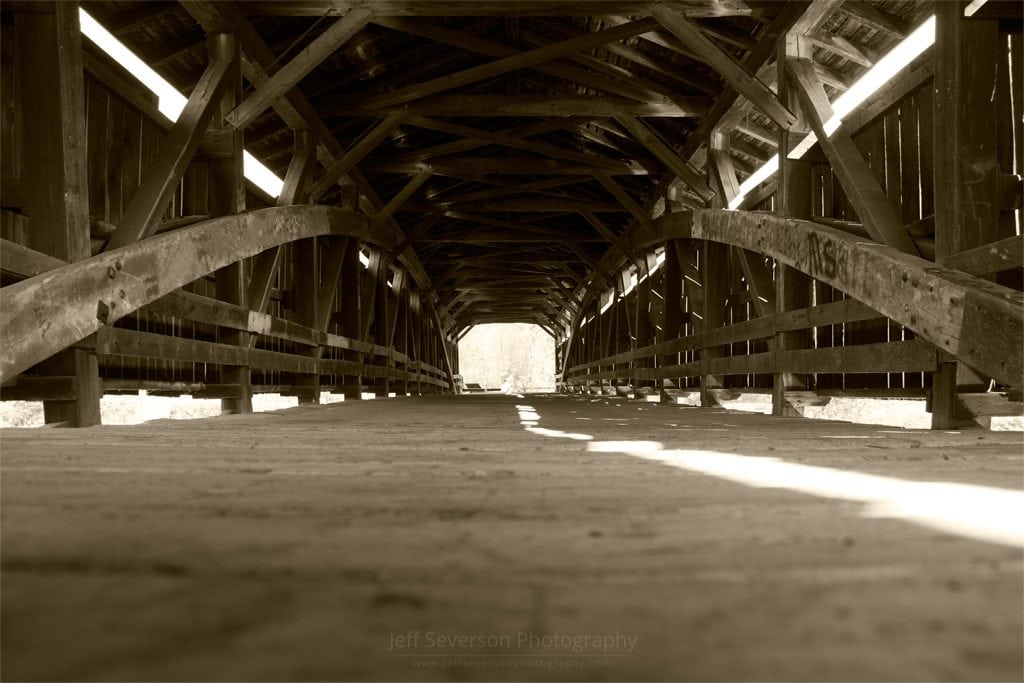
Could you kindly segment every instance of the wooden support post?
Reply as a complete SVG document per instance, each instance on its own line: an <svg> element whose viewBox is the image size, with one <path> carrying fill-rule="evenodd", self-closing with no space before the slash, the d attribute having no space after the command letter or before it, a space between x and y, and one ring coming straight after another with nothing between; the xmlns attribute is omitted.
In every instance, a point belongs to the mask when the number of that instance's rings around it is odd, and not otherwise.
<svg viewBox="0 0 1024 683"><path fill-rule="evenodd" d="M706 332L723 326L728 323L726 303L729 293L729 246L717 242L705 241L702 248L700 269L702 277L703 303L703 319L699 332ZM700 382L701 405L706 407L718 404L713 391L724 387L724 377L717 375L702 375ZM700 349L700 360L708 360L724 356L721 346Z"/></svg>
<svg viewBox="0 0 1024 683"><path fill-rule="evenodd" d="M811 305L811 279L797 270L783 265L778 265L776 269L776 313L807 308ZM806 376L802 374L775 371L773 379L773 415L797 415L786 399L785 394L787 390L803 390L808 389ZM775 350L781 351L811 348L810 329L778 333L775 338ZM797 163L809 167L809 163L801 161ZM794 171L795 176L804 171Z"/></svg>
<svg viewBox="0 0 1024 683"><path fill-rule="evenodd" d="M292 246L293 267L293 286L296 320L299 324L310 327L316 327L320 318L318 308L320 292L320 253L318 238L309 238L295 242ZM318 404L320 393L320 374L311 375L299 375L296 379L296 389L300 404ZM321 356L321 347L312 347L305 355L317 358Z"/></svg>
<svg viewBox="0 0 1024 683"><path fill-rule="evenodd" d="M396 287L397 293L397 306L392 333L392 346L397 351L410 357L409 338L410 312L410 300L411 292L408 283L408 276L404 271L400 271L396 278L401 278L400 288ZM410 386L407 380L396 381L396 392L400 397L410 393ZM411 370L409 362L404 362L402 369L407 372Z"/></svg>
<svg viewBox="0 0 1024 683"><path fill-rule="evenodd" d="M663 267L662 292L663 296L662 329L661 341L670 341L683 335L682 317L683 277L676 240L665 241L665 261ZM675 403L679 389L671 379L662 380L661 395L662 402ZM677 364L678 354L670 354L658 357L658 365L663 367Z"/></svg>
<svg viewBox="0 0 1024 683"><path fill-rule="evenodd" d="M426 315L426 311L421 308L421 320L418 333L419 343L419 357L421 361L434 365L433 344L432 340L433 336L432 320ZM421 393L436 393L438 387L431 383L421 385Z"/></svg>
<svg viewBox="0 0 1024 683"><path fill-rule="evenodd" d="M645 256L642 270L638 273L638 277L646 274L647 278L642 282L638 282L634 293L636 298L634 338L633 350L656 343L656 329L651 320L651 312L653 296L652 289L656 282L651 275L656 263L655 251L651 250ZM656 390L653 381L637 379L635 372L631 379L635 398L645 398ZM634 371L638 368L651 368L654 360L649 357L634 360L632 364Z"/></svg>
<svg viewBox="0 0 1024 683"><path fill-rule="evenodd" d="M345 257L351 240L347 238L327 238L322 244L321 273L317 307L317 316L314 328L325 333L331 320L335 301L338 296L340 287L340 279Z"/></svg>
<svg viewBox="0 0 1024 683"><path fill-rule="evenodd" d="M1005 44L1001 56L998 21L994 19L963 19L961 2L945 2L936 4L934 131L935 233L936 262L944 263L953 255L997 240L999 235L999 181L997 108L992 104L993 93L997 92L998 59L1006 59ZM938 371L933 373L931 394L932 428L941 429L955 426L954 411L958 386L974 373L947 354L940 353Z"/></svg>
<svg viewBox="0 0 1024 683"><path fill-rule="evenodd" d="M739 184L732 159L729 153L730 140L728 131L712 131L709 141L707 167L713 179L713 184L720 189L720 197L717 203L723 208L727 208L732 201L739 193ZM709 202L711 197L704 200Z"/></svg>
<svg viewBox="0 0 1024 683"><path fill-rule="evenodd" d="M423 384L421 380L422 372L418 365L422 361L421 344L423 321L421 310L420 295L418 291L410 290L408 304L408 317L406 333L407 337L407 353L410 358L417 366L417 378L410 388L412 394L417 396L423 394Z"/></svg>
<svg viewBox="0 0 1024 683"><path fill-rule="evenodd" d="M389 312L392 304L390 300L391 296L388 281L389 269L383 261L381 252L375 250L371 257L370 273L374 278L372 282L375 292L372 308L373 313L372 324L372 341L376 345L390 349L390 330L391 318ZM377 378L374 382L376 397L381 398L388 398L390 384L389 377ZM391 365L391 360L387 358L378 358L375 363L387 367ZM378 266L374 269L374 260Z"/></svg>
<svg viewBox="0 0 1024 683"><path fill-rule="evenodd" d="M225 80L221 96L213 113L210 128L230 138L230 151L223 158L210 161L209 208L213 216L236 214L245 209L245 183L243 171L243 144L242 133L229 126L223 117L237 105L241 95L241 84L239 47L233 34L219 33L208 36L211 62L226 63L233 65ZM221 383L237 385L239 389L238 397L221 399L223 413L252 413L251 371L247 366L221 366ZM216 271L215 278L217 298L230 303L244 305L248 302L245 263L240 261ZM248 348L250 344L250 333L221 327L218 336L218 342Z"/></svg>
<svg viewBox="0 0 1024 683"><path fill-rule="evenodd" d="M802 117L791 130L781 130L779 138L779 164L777 198L777 212L784 216L807 219L812 218L811 189L811 162L804 160L790 159L788 155L797 133L807 130L807 123ZM775 313L806 308L811 305L812 279L794 268L778 263L775 270ZM776 371L773 375L772 410L774 415L799 415L798 411L786 398L786 391L807 389L807 376L800 374ZM778 63L783 65L791 58L810 57L812 48L807 38L791 33L779 40ZM774 339L774 349L778 352L811 348L810 329L777 333ZM803 113L786 68L779 68L778 73L779 96L792 110ZM818 22L836 3L820 2L821 12L814 13Z"/></svg>
<svg viewBox="0 0 1024 683"><path fill-rule="evenodd" d="M340 294L342 298L341 311L341 335L355 339L362 339L362 279L364 269L359 257L361 246L357 239L349 239L343 259L341 271ZM362 378L358 375L346 375L343 381L343 394L347 400L360 400L362 396ZM345 352L346 359L359 363L363 362L363 354L356 352Z"/></svg>
<svg viewBox="0 0 1024 683"><path fill-rule="evenodd" d="M697 332L705 332L729 324L727 304L730 291L730 248L726 245L705 240L700 251L700 274L703 298L701 310L702 320ZM711 186L716 192L710 203L714 208L726 208L731 195L728 173L735 173L720 154L718 165L711 156L706 169ZM725 376L701 374L700 379L700 395L701 405L707 407L719 405L714 391L725 387ZM701 361L731 355L720 346L700 349L698 356ZM712 131L709 140L709 150L727 151L727 139L724 134Z"/></svg>
<svg viewBox="0 0 1024 683"><path fill-rule="evenodd" d="M22 186L25 190L25 209L29 219L28 246L36 251L70 262L90 258L90 250L85 105L80 27L77 2L45 2L38 5L45 13L18 13L16 17L21 89L20 107L24 114L24 162ZM53 356L38 366L45 376L75 377L75 398L71 400L44 400L44 417L47 424L64 424L77 427L99 424L101 388L97 360L90 338Z"/></svg>

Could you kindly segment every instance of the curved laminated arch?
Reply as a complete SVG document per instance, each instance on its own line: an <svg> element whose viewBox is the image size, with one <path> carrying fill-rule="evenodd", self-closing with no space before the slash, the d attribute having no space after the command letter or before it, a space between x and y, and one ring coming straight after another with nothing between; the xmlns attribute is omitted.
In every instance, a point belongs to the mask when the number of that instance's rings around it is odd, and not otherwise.
<svg viewBox="0 0 1024 683"><path fill-rule="evenodd" d="M303 205L263 209L212 219L51 270L3 289L3 305L0 311L0 346L5 350L0 363L0 381L7 380L130 313L195 280L228 265L281 244L323 235L349 236L387 248L395 246L372 234L365 215L332 207Z"/></svg>
<svg viewBox="0 0 1024 683"><path fill-rule="evenodd" d="M1024 296L1020 292L856 236L813 222L754 212L706 209L667 214L654 221L651 228L635 231L630 237L630 246L637 251L675 238L708 240L762 253L840 290L914 332L918 336L998 381L1017 387L1024 386L1024 366L1020 350L1024 333Z"/></svg>

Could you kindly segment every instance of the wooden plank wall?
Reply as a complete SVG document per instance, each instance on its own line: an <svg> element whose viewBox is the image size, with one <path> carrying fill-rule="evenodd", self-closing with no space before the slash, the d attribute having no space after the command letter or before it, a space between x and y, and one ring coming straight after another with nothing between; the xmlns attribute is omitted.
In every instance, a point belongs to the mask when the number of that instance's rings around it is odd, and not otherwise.
<svg viewBox="0 0 1024 683"><path fill-rule="evenodd" d="M87 70L85 77L90 216L93 229L94 254L103 248L104 238L118 223L159 150L168 125L155 118L156 98L134 92L126 98ZM114 329L175 338L181 350L180 341L199 342L190 348L203 350L196 361L177 351L150 358L143 353L99 354L100 372L107 392L130 392L145 388L155 393L204 395L194 387L223 387L222 365L212 361L225 350L201 344L218 342L218 330L230 315L225 309L185 318L163 311L142 309L114 323ZM414 287L409 283L398 297L388 290L385 310L396 313L395 348L363 353L326 345L323 349L322 389L341 391L363 386L358 377L335 371L353 361L383 364L382 369L366 371L382 388L404 392L409 388L440 392L446 384L442 346L431 337L441 335L419 305L414 313L409 303ZM24 246L32 222L20 214L18 182L22 160L21 112L16 108L18 72L10 35L12 27L4 24L0 48L3 58L0 68L0 86L5 94L0 109L0 159L4 178L3 208L0 212L0 238ZM168 223L210 215L210 165L200 151L184 175L162 220ZM301 322L296 308L294 244L287 244L266 311L279 327ZM256 391L291 391L304 375L294 371L304 366L281 356L259 356L271 360L252 370L252 383ZM343 308L361 306L360 298L379 283L371 282L366 270L355 261L361 286L350 292L341 291L335 296L325 333L351 339L360 336L343 327ZM279 334L256 334L254 350L302 357L311 346L301 343L297 338ZM216 300L214 278L212 274L189 284L182 290ZM130 338L111 335L103 349L121 349ZM267 205L260 197L249 191L246 209L261 208ZM140 336L139 348L157 348L158 338ZM231 389L210 389L206 395L215 396ZM419 344L407 340L414 329ZM17 280L5 273L3 285ZM372 321L384 331L387 321ZM417 380L416 370L425 373L422 383ZM423 353L409 358L409 349ZM327 250L319 249L321 264ZM251 273L251 258L244 267Z"/></svg>
<svg viewBox="0 0 1024 683"><path fill-rule="evenodd" d="M924 256L933 253L935 198L932 140L936 132L933 123L933 78L923 77L902 97L888 104L868 109L870 118L853 116L854 141L903 222L922 247ZM1021 66L1021 33L1001 33L1007 48L993 102L999 108L1000 132L999 161L1002 174L1022 174L1022 112L1021 79L1010 78ZM916 368L903 372L822 372L808 374L808 389L887 395L922 395L929 386L932 374ZM864 345L890 344L895 349L912 349L898 344L915 340L912 331L882 316L814 326L812 349L848 348ZM859 223L858 217L830 166L812 150L811 193L814 217ZM705 264L699 263L699 249L680 239L679 245L685 327L680 339L699 332L691 323L701 310L700 296ZM725 266L728 272L727 324L738 325L757 318L750 290L734 253ZM622 352L621 348L603 350L590 343L590 335L583 335L577 348L570 349L566 367L591 364L600 357ZM735 372L724 377L725 388L762 390L771 386L771 374ZM737 338L725 347L731 357L765 354L769 349L768 339ZM813 306L842 302L846 295L820 282L811 281ZM698 356L695 349L656 356L655 367L694 364ZM1021 234L1021 209L1002 212L999 238ZM1020 268L1001 272L996 279L1004 285L1023 290ZM616 304L588 324L589 329L600 328L621 307L629 306L625 301ZM621 361L616 365L597 364L582 372L608 378L610 369L629 366ZM695 388L699 378L691 376L669 378L679 388ZM775 212L775 195L769 195L750 210ZM633 340L635 348L668 341L663 335ZM912 69L920 68L931 56L927 52ZM768 267L774 270L775 264L767 258ZM918 359L909 364L920 367Z"/></svg>

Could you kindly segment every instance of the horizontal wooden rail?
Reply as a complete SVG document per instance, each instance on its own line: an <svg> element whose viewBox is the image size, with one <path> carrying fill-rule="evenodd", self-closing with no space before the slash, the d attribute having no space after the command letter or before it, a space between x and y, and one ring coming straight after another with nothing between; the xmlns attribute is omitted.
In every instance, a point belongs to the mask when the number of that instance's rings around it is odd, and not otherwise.
<svg viewBox="0 0 1024 683"><path fill-rule="evenodd" d="M879 313L852 298L815 307L779 313L651 345L571 367L567 372L572 373L594 367L626 363L645 358L702 349L737 342L771 337L777 333L827 325L866 320L879 317Z"/></svg>
<svg viewBox="0 0 1024 683"><path fill-rule="evenodd" d="M860 373L933 371L936 366L936 354L934 345L921 340L799 350L776 351L700 360L682 364L653 368L635 368L617 369L595 372L571 371L564 381L569 384L581 384L591 381L626 379L652 380L711 375L792 373ZM605 359L599 362L602 366L611 364Z"/></svg>
<svg viewBox="0 0 1024 683"><path fill-rule="evenodd" d="M348 361L318 358L263 349L252 349L231 345L111 327L106 327L96 334L96 352L100 357L115 356L230 365L245 365L254 369L302 374L344 374L375 378L385 378L411 382L420 382L447 387L447 379L442 371L426 363L406 361L408 369Z"/></svg>
<svg viewBox="0 0 1024 683"><path fill-rule="evenodd" d="M313 329L275 316L188 292L175 292L146 306L143 310L207 324L211 324L311 346L319 346L370 354L406 364L413 362L407 355L389 348L358 340ZM423 363L441 374L443 371Z"/></svg>
<svg viewBox="0 0 1024 683"><path fill-rule="evenodd" d="M319 373L341 373L369 377L383 377L448 387L447 376L443 370L390 348L318 330L241 306L181 290L177 290L143 307L142 311L248 332L266 338L283 340L311 347L355 351L404 365L407 374L397 371L390 374L381 366L323 359ZM233 397L240 392L239 386L175 381L105 379L103 383L103 392L148 390L227 398ZM34 400L70 398L75 390L75 377L37 377L21 375L4 387L1 400ZM31 277L68 265L62 261L7 240L0 240L0 269L18 277ZM173 361L222 362L226 354L236 361L242 358L230 355L237 347L201 341L191 344L191 350L199 353L199 357L190 358L186 350L194 340L156 334L148 343L164 350L175 349ZM305 361L256 354L256 369L309 369ZM253 386L254 392L295 390L292 385ZM155 358L124 350L114 355Z"/></svg>

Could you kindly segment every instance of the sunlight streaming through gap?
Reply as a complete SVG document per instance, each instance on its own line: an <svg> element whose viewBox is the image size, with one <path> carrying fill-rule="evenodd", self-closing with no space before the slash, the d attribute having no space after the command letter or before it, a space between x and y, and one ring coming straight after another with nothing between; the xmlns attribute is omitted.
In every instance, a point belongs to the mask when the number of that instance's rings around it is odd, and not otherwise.
<svg viewBox="0 0 1024 683"><path fill-rule="evenodd" d="M934 43L935 35L935 18L933 14L915 30L871 67L862 77L832 103L833 115L824 125L826 133L830 136L841 126L843 117L851 113ZM738 208L750 192L777 172L780 158L776 154L757 170L740 185L739 192L729 203L730 210ZM790 153L790 158L800 159L818 142L816 136L810 132Z"/></svg>
<svg viewBox="0 0 1024 683"><path fill-rule="evenodd" d="M87 37L158 97L158 110L173 122L179 117L187 102L187 98L130 50L83 9L79 8L79 12L82 35ZM272 171L248 152L244 152L243 165L243 172L246 178L274 199L279 195L283 187L283 181Z"/></svg>

